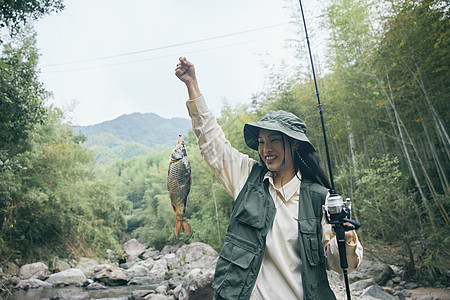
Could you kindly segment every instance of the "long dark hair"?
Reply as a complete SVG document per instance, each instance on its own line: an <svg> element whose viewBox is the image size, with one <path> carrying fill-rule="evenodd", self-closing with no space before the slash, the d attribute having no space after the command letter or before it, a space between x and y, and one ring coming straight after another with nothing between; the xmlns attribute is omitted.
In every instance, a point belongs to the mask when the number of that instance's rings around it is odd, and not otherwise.
<svg viewBox="0 0 450 300"><path fill-rule="evenodd" d="M293 159L295 173L300 172L303 179L307 179L311 181L316 182L320 184L329 189L332 188L325 171L317 153L310 143L295 140L287 136L287 139L291 149L291 155Z"/></svg>

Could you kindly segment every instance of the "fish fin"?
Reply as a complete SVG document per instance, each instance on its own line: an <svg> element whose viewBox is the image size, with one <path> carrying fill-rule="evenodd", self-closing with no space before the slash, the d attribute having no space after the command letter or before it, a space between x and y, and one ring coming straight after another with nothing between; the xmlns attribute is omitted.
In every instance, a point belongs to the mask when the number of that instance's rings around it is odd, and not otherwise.
<svg viewBox="0 0 450 300"><path fill-rule="evenodd" d="M188 235L191 233L191 230L188 224L187 219L186 219L182 221L182 227L184 232Z"/></svg>
<svg viewBox="0 0 450 300"><path fill-rule="evenodd" d="M175 224L175 233L177 240L178 238L180 230L181 231L184 231L188 236L191 232L191 230L188 224L187 219L180 220L177 218L176 217Z"/></svg>
<svg viewBox="0 0 450 300"><path fill-rule="evenodd" d="M177 218L175 220L175 235L178 240L178 238L180 230L182 227L182 221Z"/></svg>

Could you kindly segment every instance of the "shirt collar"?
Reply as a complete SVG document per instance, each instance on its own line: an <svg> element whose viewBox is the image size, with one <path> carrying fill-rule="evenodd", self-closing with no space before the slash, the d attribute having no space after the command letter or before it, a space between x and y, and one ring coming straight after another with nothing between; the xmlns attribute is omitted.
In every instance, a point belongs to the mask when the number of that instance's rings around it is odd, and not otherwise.
<svg viewBox="0 0 450 300"><path fill-rule="evenodd" d="M264 179L264 180L268 180L268 181L273 189L276 193L278 199L278 197L285 203L287 202L296 195L298 195L300 186L300 182L299 177L301 180L301 176L300 172L298 172L296 177L295 175L292 179L279 189L275 188L273 181L272 173L270 171L265 174Z"/></svg>

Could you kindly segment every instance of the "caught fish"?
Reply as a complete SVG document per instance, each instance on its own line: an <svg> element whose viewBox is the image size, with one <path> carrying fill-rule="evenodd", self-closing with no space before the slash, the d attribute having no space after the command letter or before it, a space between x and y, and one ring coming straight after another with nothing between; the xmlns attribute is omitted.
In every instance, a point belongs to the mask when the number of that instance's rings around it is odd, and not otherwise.
<svg viewBox="0 0 450 300"><path fill-rule="evenodd" d="M181 135L179 135L178 143L172 152L170 158L167 181L167 185L173 209L176 215L175 222L175 234L178 239L180 230L184 231L186 234L190 234L191 230L188 224L185 213L187 198L190 191L191 183L191 169L184 145L184 142Z"/></svg>

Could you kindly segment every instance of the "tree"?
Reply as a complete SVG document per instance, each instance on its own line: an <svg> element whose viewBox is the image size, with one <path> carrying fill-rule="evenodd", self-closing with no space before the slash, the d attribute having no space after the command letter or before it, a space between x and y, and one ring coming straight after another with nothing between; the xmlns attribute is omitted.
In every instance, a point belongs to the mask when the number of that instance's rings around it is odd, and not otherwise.
<svg viewBox="0 0 450 300"><path fill-rule="evenodd" d="M63 0L16 0L12 1L0 1L0 29L5 28L9 29L10 33L14 34L20 31L23 25L40 18L45 15L55 12L61 11L64 7ZM0 45L2 42L1 37L0 39Z"/></svg>
<svg viewBox="0 0 450 300"><path fill-rule="evenodd" d="M44 113L43 102L47 95L42 84L38 80L37 63L38 65L38 54L35 45L35 40L36 34L29 29L27 29L11 43L4 45L2 54L0 60L0 151L7 153L8 157L12 157L27 148L26 141L28 135L35 125L42 122Z"/></svg>

